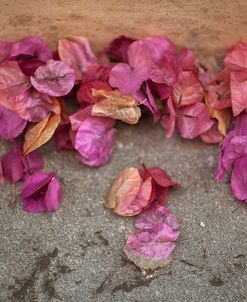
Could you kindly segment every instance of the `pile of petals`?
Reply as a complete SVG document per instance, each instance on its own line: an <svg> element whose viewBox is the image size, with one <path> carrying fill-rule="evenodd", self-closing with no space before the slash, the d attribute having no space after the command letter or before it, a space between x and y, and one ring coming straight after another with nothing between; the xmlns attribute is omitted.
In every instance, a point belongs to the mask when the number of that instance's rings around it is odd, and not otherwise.
<svg viewBox="0 0 247 302"><path fill-rule="evenodd" d="M128 236L127 241L125 245L124 250L128 258L141 268L146 269L154 269L168 264L171 260L171 256L175 248L175 242L179 235L179 224L175 216L169 211L164 206L169 188L173 187L177 188L181 187L178 183L174 182L166 172L158 167L148 169L144 164L142 169L132 168L134 167L126 168L117 176L108 192L106 197L105 206L114 210L114 212L121 216L133 216L137 215L135 221L135 226L136 230Z"/></svg>
<svg viewBox="0 0 247 302"><path fill-rule="evenodd" d="M57 209L61 196L60 189L51 196L49 190L51 183L58 189L58 180L55 181L55 172L46 176L37 177L44 167L34 168L27 164L41 146L53 138L56 150L75 150L79 161L88 166L97 167L104 165L109 161L114 150L118 122L136 124L144 113L151 112L155 123L158 122L167 129L166 136L171 137L175 131L183 138L188 139L200 138L207 143L221 143L222 149L221 162L224 158L229 140L228 130L237 128L239 115L245 116L247 107L247 41L239 41L228 50L224 60L224 67L222 71L214 58L197 58L190 49L184 48L179 50L168 38L161 36L150 36L138 40L122 36L115 39L103 50L95 55L87 38L78 36L63 38L58 41L57 49L53 50L40 38L35 36L29 36L19 41L0 41L0 139L10 141L12 148L9 154L3 156L0 166L0 183L7 182L14 184L19 181L25 181L21 197L24 209L33 212L49 211ZM241 181L244 175L237 159L233 163L233 186L233 193L239 199L244 201ZM27 206L27 201L37 203L37 207ZM39 194L42 195L42 206L39 205ZM145 186L150 187L149 181L144 180ZM147 196L139 196L146 202ZM28 198L37 191L34 198ZM158 194L165 194L162 190Z"/></svg>

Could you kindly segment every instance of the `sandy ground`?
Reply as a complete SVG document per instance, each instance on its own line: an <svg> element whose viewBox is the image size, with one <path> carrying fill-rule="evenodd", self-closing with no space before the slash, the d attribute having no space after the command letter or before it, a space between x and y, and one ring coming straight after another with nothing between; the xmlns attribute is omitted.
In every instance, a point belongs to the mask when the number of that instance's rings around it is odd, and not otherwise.
<svg viewBox="0 0 247 302"><path fill-rule="evenodd" d="M11 188L7 185L1 188L0 199L1 214L0 239L1 243L0 256L0 301L31 302L63 301L74 302L80 301L173 302L247 301L247 269L246 265L247 249L247 207L233 198L230 191L229 180L221 183L214 182L214 173L217 165L218 147L206 145L199 141L186 141L176 137L169 140L165 139L164 131L159 125L154 126L151 120L145 119L136 126L119 124L117 144L112 159L107 166L97 169L92 169L84 166L77 161L74 152L55 153L52 143L42 148L46 162L46 170L57 170L63 186L63 199L58 212L50 214L30 214L22 211L20 201L14 210L8 206L11 196ZM127 166L138 166L138 158L143 159L148 166L157 165L165 169L177 181L183 185L182 190L170 192L167 207L176 214L181 223L181 235L171 263L166 267L152 272L142 271L129 262L122 250L126 234L132 230L133 218L119 218L103 206L103 198L111 182L121 169ZM8 145L1 143L1 155Z"/></svg>

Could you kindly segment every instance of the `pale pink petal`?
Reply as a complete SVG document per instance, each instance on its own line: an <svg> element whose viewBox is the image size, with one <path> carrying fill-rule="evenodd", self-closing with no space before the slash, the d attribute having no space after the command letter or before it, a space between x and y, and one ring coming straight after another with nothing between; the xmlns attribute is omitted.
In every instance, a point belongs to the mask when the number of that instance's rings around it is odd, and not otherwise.
<svg viewBox="0 0 247 302"><path fill-rule="evenodd" d="M240 72L232 72L231 75L231 80L230 84L231 90L231 95L232 105L233 115L236 116L241 113L241 112L247 108L247 68L245 72L238 71Z"/></svg>
<svg viewBox="0 0 247 302"><path fill-rule="evenodd" d="M182 108L177 112L177 116L176 125L178 131L183 138L192 139L203 133L209 129L213 126L213 121L209 118L207 106L202 103L198 102L194 104L183 108Z"/></svg>
<svg viewBox="0 0 247 302"><path fill-rule="evenodd" d="M184 106L190 105L203 100L203 88L201 84L192 71L184 71L180 73L180 78L178 83L173 86L172 93L172 98L175 104L179 106L179 107Z"/></svg>
<svg viewBox="0 0 247 302"><path fill-rule="evenodd" d="M0 66L0 105L1 105L10 110L16 111L15 110L16 104L16 97L26 92L31 85L29 78L24 75L19 67L17 62L6 62L5 64Z"/></svg>
<svg viewBox="0 0 247 302"><path fill-rule="evenodd" d="M84 73L88 70L89 66L93 63L96 62L96 58L92 50L88 40L84 37L75 36L75 37L68 38L62 39L58 41L58 52L60 59L72 67L75 73L75 81L81 81Z"/></svg>
<svg viewBox="0 0 247 302"><path fill-rule="evenodd" d="M129 259L133 262L139 267L146 269L153 269L167 265L171 260L171 256L175 248L175 243L170 241L170 239L172 236L173 232L172 228L165 224L159 224L151 229L146 230L142 231L137 231L129 235L126 243L124 247L124 251Z"/></svg>

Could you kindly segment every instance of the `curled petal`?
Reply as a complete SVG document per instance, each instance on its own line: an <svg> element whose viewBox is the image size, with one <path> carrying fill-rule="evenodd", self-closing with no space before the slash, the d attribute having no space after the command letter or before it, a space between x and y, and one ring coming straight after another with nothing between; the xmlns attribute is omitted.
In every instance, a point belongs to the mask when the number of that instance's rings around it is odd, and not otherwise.
<svg viewBox="0 0 247 302"><path fill-rule="evenodd" d="M116 214L123 216L131 216L135 215L139 213L149 204L152 193L152 181L151 176L144 181L143 181L137 168L126 168L120 173L113 183L107 195L106 199L105 206L113 209Z"/></svg>
<svg viewBox="0 0 247 302"><path fill-rule="evenodd" d="M41 93L46 94L50 96L63 96L69 93L73 87L75 81L75 77L73 69L63 62L53 60L49 60L46 65L43 65L36 69L35 74L31 78L32 85Z"/></svg>
<svg viewBox="0 0 247 302"><path fill-rule="evenodd" d="M117 119L130 124L136 124L141 116L141 111L136 100L131 96L123 94L118 90L109 91L101 89L97 90L93 89L93 97L100 99L92 108L92 116L108 116L112 118Z"/></svg>

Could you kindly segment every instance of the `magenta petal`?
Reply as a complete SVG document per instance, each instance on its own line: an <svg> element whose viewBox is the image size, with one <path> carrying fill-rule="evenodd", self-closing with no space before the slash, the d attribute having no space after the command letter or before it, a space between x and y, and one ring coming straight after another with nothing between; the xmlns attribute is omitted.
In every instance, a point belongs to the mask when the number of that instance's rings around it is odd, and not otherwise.
<svg viewBox="0 0 247 302"><path fill-rule="evenodd" d="M58 207L60 202L61 196L61 187L59 181L55 177L55 173L46 173L38 172L26 178L22 188L21 196L24 210L30 212L46 212L55 211Z"/></svg>
<svg viewBox="0 0 247 302"><path fill-rule="evenodd" d="M44 167L44 161L42 155L39 151L36 150L22 157L22 159L24 166L24 173L32 174L43 169Z"/></svg>
<svg viewBox="0 0 247 302"><path fill-rule="evenodd" d="M109 76L109 82L112 87L116 87L117 88L123 93L130 94L135 92L140 89L140 85L141 86L143 82L143 78L142 77L138 77L138 75L128 64L124 63L119 63L114 66L111 70Z"/></svg>
<svg viewBox="0 0 247 302"><path fill-rule="evenodd" d="M9 153L8 153L1 159L3 173L4 179L6 179L8 182L13 184L22 179L24 171L24 166L21 157L20 149L18 146L14 146Z"/></svg>
<svg viewBox="0 0 247 302"><path fill-rule="evenodd" d="M52 58L52 51L48 46L41 38L34 36L30 36L23 39L18 42L13 43L11 50L11 58L15 58L21 56L30 56L45 62Z"/></svg>
<svg viewBox="0 0 247 302"><path fill-rule="evenodd" d="M233 166L233 169L231 179L231 188L234 195L237 199L247 202L247 155L244 156L236 160Z"/></svg>
<svg viewBox="0 0 247 302"><path fill-rule="evenodd" d="M73 87L75 82L75 75L73 69L65 63L61 61L49 60L46 65L41 66L37 68L34 74L31 78L31 82L34 87L41 93L46 94L50 96L63 96L69 93Z"/></svg>
<svg viewBox="0 0 247 302"><path fill-rule="evenodd" d="M82 122L79 128L75 138L75 149L79 152L78 159L87 165L97 167L106 164L109 160L113 150L116 134L116 129L113 128L115 123L113 119L109 118L97 117L89 117Z"/></svg>
<svg viewBox="0 0 247 302"><path fill-rule="evenodd" d="M241 113L243 114L238 115L235 121L234 134L234 135L239 136L247 136L247 113L245 112Z"/></svg>
<svg viewBox="0 0 247 302"><path fill-rule="evenodd" d="M48 95L42 94L37 91L33 88L29 89L22 94L17 97L15 103L16 103L15 107L15 111L17 112L20 117L31 122L38 122L45 118L52 109L54 102L54 100L50 97Z"/></svg>
<svg viewBox="0 0 247 302"><path fill-rule="evenodd" d="M205 104L199 102L194 104L180 109L177 113L177 123L176 121L177 128L180 134L183 138L192 139L203 133L209 129L213 126L213 121L209 118L208 111L208 110Z"/></svg>
<svg viewBox="0 0 247 302"><path fill-rule="evenodd" d="M9 140L14 138L20 135L23 131L26 126L27 122L27 121L19 117L16 112L7 109L1 106L0 107L0 138L4 139L5 140Z"/></svg>
<svg viewBox="0 0 247 302"><path fill-rule="evenodd" d="M152 61L150 52L150 48L144 42L140 40L141 41L136 41L131 44L128 49L128 59L129 65L124 63L120 63L115 65L110 72L109 77L109 82L112 87L118 88L121 92L129 94L137 92L140 88L143 82L149 79L152 65Z"/></svg>

